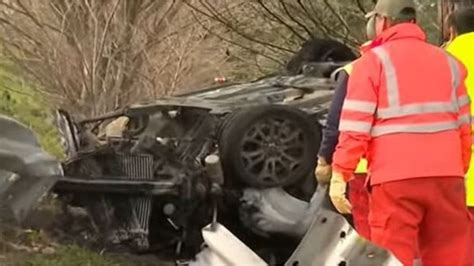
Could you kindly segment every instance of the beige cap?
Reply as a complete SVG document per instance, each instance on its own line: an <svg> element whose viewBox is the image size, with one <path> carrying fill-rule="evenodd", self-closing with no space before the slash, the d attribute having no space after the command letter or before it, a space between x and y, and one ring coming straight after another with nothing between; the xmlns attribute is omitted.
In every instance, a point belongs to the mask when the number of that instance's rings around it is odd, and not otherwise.
<svg viewBox="0 0 474 266"><path fill-rule="evenodd" d="M379 0L376 5L373 11L369 12L366 16L366 18L369 18L377 14L387 17L392 18L398 18L398 17L403 9L408 8L412 8L416 10L416 5L414 1L415 0Z"/></svg>

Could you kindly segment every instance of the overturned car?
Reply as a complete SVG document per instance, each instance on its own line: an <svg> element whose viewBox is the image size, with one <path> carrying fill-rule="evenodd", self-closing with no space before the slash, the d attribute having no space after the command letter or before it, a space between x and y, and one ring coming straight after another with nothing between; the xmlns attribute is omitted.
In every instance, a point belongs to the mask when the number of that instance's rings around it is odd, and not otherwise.
<svg viewBox="0 0 474 266"><path fill-rule="evenodd" d="M324 188L315 193L317 186L313 173L325 118L333 92L334 83L329 75L355 57L347 54L338 58L338 48L329 45L330 50L321 48L315 52L312 46L303 47L303 54L297 55L291 63L287 74L268 77L244 84L230 84L129 106L101 116L78 121L65 110L57 111L57 123L68 158L62 164L64 175L59 177L53 189L67 205L85 208L104 244L130 248L137 252L151 252L183 259L192 259L202 250L203 236L201 229L210 224L216 226L221 223L269 264L282 264L298 255L293 254L309 228L315 226L316 209L331 209ZM315 62L304 54L309 49L313 53L321 53L322 62ZM329 252L329 245L320 245L321 253ZM324 225L330 215L323 217Z"/></svg>
<svg viewBox="0 0 474 266"><path fill-rule="evenodd" d="M151 103L129 106L122 110L96 118L75 122L69 114L63 111L58 111L58 120L69 159L63 164L65 176L58 181L54 191L70 199L70 203L86 207L96 226L103 235L105 241L116 243L129 243L139 251L173 246L177 254L194 254L200 245L200 229L218 215L219 220L235 231L240 230L252 240L269 238L273 232L257 221L255 208L261 200L262 192L272 189L281 189L281 196L307 201L313 194L316 187L313 175L321 134L321 122L331 97L331 83L326 79L302 76L268 78L251 83L231 86L183 96L161 99ZM285 239L284 248L289 245Z"/></svg>

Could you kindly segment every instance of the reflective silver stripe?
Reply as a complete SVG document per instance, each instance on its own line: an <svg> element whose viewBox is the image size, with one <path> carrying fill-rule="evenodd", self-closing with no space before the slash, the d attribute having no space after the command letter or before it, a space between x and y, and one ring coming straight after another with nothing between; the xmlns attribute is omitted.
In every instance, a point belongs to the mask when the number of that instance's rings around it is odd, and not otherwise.
<svg viewBox="0 0 474 266"><path fill-rule="evenodd" d="M387 108L378 108L376 114L378 118L384 119L400 117L411 115L425 114L430 113L445 113L443 112L457 113L461 107L470 103L469 96L457 97L457 89L460 84L460 72L458 63L453 57L448 54L447 55L452 78L452 86L451 101L443 102L437 102L413 104L409 104L400 106L399 99L399 88L394 65L390 58L389 54L381 47L373 49L373 50L381 62L384 70L386 82L388 106Z"/></svg>
<svg viewBox="0 0 474 266"><path fill-rule="evenodd" d="M470 114L466 114L461 116L458 118L458 121L459 125L467 124L471 124L472 120L471 116Z"/></svg>
<svg viewBox="0 0 474 266"><path fill-rule="evenodd" d="M452 89L452 96L453 103L457 109L455 110L458 111L460 107L457 100L457 88L459 87L460 83L460 72L459 67L456 60L451 56L447 53L446 54L451 74L453 91Z"/></svg>
<svg viewBox="0 0 474 266"><path fill-rule="evenodd" d="M454 122L432 123L428 124L406 125L402 125L380 126L375 126L370 134L374 137L376 137L388 134L399 133L432 133L444 131L454 129L458 127L458 123L453 121Z"/></svg>
<svg viewBox="0 0 474 266"><path fill-rule="evenodd" d="M378 118L383 118L381 119L400 117L404 116L421 114L436 113L457 113L460 107L464 106L470 103L470 100L468 96L464 96L457 99L457 104L450 102L435 102L419 104L412 104L404 105L398 108L380 108L377 110Z"/></svg>
<svg viewBox="0 0 474 266"><path fill-rule="evenodd" d="M462 96L457 99L459 107L463 107L470 104L471 102L470 97L466 95L467 96Z"/></svg>
<svg viewBox="0 0 474 266"><path fill-rule="evenodd" d="M461 78L459 66L455 58L448 54L447 53L448 61L450 67L452 78L452 84L454 89L455 89L456 91L460 84L460 80Z"/></svg>
<svg viewBox="0 0 474 266"><path fill-rule="evenodd" d="M399 90L397 78L394 65L391 60L389 55L382 47L378 47L373 49L373 51L378 57L382 63L385 75L387 92L387 96L389 107L397 107L400 105L399 98Z"/></svg>
<svg viewBox="0 0 474 266"><path fill-rule="evenodd" d="M467 124L471 124L471 119L470 115L463 115L456 121L445 122L427 123L420 124L398 125L375 126L372 128L371 135L374 137L390 134L397 133L433 133L456 129L460 127L460 125Z"/></svg>
<svg viewBox="0 0 474 266"><path fill-rule="evenodd" d="M340 121L339 130L342 131L350 131L362 133L370 133L370 132L372 128L372 124L366 122L362 122L350 120L342 120Z"/></svg>
<svg viewBox="0 0 474 266"><path fill-rule="evenodd" d="M343 110L355 111L373 114L375 112L376 108L376 104L371 102L356 100L345 99L343 106Z"/></svg>

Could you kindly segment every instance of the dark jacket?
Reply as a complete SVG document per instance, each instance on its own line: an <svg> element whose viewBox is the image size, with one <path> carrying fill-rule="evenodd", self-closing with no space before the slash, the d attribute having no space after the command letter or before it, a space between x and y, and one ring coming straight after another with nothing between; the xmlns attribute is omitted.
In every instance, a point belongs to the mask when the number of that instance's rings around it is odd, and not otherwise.
<svg viewBox="0 0 474 266"><path fill-rule="evenodd" d="M332 157L338 142L339 132L339 122L340 118L345 97L347 92L347 88L349 76L347 72L342 70L338 73L334 95L330 106L327 118L326 126L323 130L323 137L320 148L319 152L319 156L323 157L328 163L332 163Z"/></svg>

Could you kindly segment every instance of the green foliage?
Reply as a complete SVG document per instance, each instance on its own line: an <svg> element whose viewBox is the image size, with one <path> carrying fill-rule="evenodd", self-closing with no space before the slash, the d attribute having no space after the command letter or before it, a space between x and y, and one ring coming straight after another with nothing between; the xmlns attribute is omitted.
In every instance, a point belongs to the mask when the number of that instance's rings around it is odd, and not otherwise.
<svg viewBox="0 0 474 266"><path fill-rule="evenodd" d="M56 129L53 125L53 119L51 111L42 100L42 97L36 93L33 89L23 82L13 78L5 72L0 72L0 113L16 119L31 128L36 133L43 148L52 155L62 159L63 155L63 152L59 142L58 133Z"/></svg>

